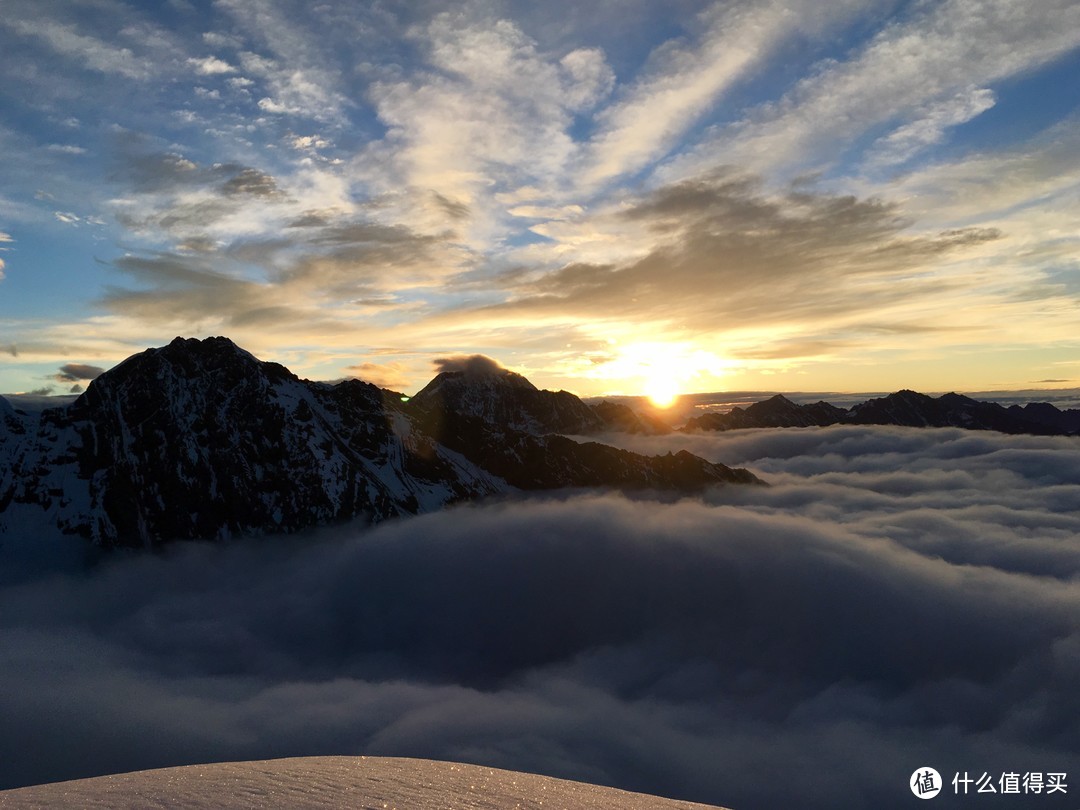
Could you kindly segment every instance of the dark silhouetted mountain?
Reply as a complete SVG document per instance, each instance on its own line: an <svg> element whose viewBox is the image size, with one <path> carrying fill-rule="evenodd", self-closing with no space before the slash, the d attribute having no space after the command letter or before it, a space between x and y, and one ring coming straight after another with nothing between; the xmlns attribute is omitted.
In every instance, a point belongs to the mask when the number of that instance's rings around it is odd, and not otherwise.
<svg viewBox="0 0 1080 810"><path fill-rule="evenodd" d="M996 403L979 401L952 392L935 398L909 390L902 390L884 397L871 399L846 409L823 402L799 405L780 395L742 409L737 407L727 414L711 413L689 420L681 430L728 430L744 428L825 426L835 424L892 425L915 427L957 427L976 430L992 430L1009 434L1070 435L1080 432L1080 411L1061 411L1046 402L1006 408Z"/></svg>
<svg viewBox="0 0 1080 810"><path fill-rule="evenodd" d="M661 420L648 414L638 412L624 404L604 400L593 406L593 410L602 421L606 429L630 433L660 435L672 432L672 427Z"/></svg>
<svg viewBox="0 0 1080 810"><path fill-rule="evenodd" d="M726 430L742 428L767 427L822 426L832 424L842 419L846 411L823 401L808 405L799 405L779 394L767 400L753 404L744 409L736 407L727 413L710 413L691 419L682 430Z"/></svg>
<svg viewBox="0 0 1080 810"><path fill-rule="evenodd" d="M1074 409L1061 410L1049 403L1029 403L1023 406L1013 405L1006 410L1014 417L1049 428L1055 433L1068 434L1080 434L1080 410Z"/></svg>
<svg viewBox="0 0 1080 810"><path fill-rule="evenodd" d="M465 417L473 417L501 430L510 430L540 435L549 433L584 434L604 429L605 423L590 407L575 396L565 391L554 392L538 389L522 375L498 367L482 367L464 371L443 371L409 401L412 408L429 412L446 412Z"/></svg>
<svg viewBox="0 0 1080 810"><path fill-rule="evenodd" d="M43 523L83 535L102 545L152 545L172 540L297 531L361 517L375 521L439 509L447 504L520 489L611 486L693 490L714 483L757 481L752 475L685 454L651 459L602 445L577 443L556 434L602 429L604 422L573 394L539 391L522 376L504 371L497 375L441 374L409 403L405 397L353 379L334 384L303 381L279 364L262 362L224 338L177 339L168 345L135 355L94 380L70 406L23 414L0 397L0 534Z"/></svg>
<svg viewBox="0 0 1080 810"><path fill-rule="evenodd" d="M1006 433L1047 433L1045 429L1031 421L1013 416L999 404L979 401L953 393L934 398L908 390L903 390L885 397L872 399L852 407L844 420L858 424L889 424L922 427L958 427L980 430L993 430Z"/></svg>
<svg viewBox="0 0 1080 810"><path fill-rule="evenodd" d="M408 403L423 433L520 489L609 486L629 488L696 490L717 483L759 483L753 475L683 453L676 456L647 457L594 442L577 443L561 434L588 434L611 428L602 415L570 393L538 390L523 377L505 369L485 368L478 371L443 371Z"/></svg>

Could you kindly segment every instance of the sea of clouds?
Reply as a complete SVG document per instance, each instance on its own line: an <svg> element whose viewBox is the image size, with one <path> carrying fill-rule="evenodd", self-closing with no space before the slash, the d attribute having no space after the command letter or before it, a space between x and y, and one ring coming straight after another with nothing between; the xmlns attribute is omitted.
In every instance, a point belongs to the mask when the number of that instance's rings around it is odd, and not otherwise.
<svg viewBox="0 0 1080 810"><path fill-rule="evenodd" d="M305 755L366 753L459 760L561 776L750 810L908 807L915 801L907 785L915 768L931 765L944 775L1066 772L1069 793L1037 796L941 795L946 806L1074 808L1080 789L1080 449L1076 439L884 427L834 427L609 439L650 454L685 449L760 474L772 487L727 487L690 500L582 492L486 503L367 528L343 527L302 537L173 546L160 553L117 554L15 567L10 544L0 599L0 787L185 763Z"/></svg>

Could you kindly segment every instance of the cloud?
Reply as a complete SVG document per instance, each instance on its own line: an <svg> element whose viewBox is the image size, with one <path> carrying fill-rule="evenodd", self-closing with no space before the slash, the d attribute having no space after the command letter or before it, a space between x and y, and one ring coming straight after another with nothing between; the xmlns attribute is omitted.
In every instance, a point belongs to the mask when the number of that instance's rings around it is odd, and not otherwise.
<svg viewBox="0 0 1080 810"><path fill-rule="evenodd" d="M370 93L381 121L390 129L385 140L393 156L393 166L408 186L437 194L460 205L469 206L481 239L502 215L491 203L490 192L532 184L547 186L562 179L576 148L569 131L574 115L593 107L612 89L614 78L602 52L594 48L576 49L562 55L545 52L511 20L479 17L461 11L438 14L428 24L414 27L411 35L425 50L430 71L418 71L412 76L375 82Z"/></svg>
<svg viewBox="0 0 1080 810"><path fill-rule="evenodd" d="M463 373L469 376L487 376L504 374L506 371L495 359L479 354L468 356L459 356L433 359L432 363L437 373Z"/></svg>
<svg viewBox="0 0 1080 810"><path fill-rule="evenodd" d="M386 389L399 391L407 388L410 384L410 379L409 369L401 362L377 363L368 361L358 364L347 366L346 371L360 379Z"/></svg>
<svg viewBox="0 0 1080 810"><path fill-rule="evenodd" d="M153 65L150 61L138 56L126 47L119 47L91 36L77 33L75 26L46 19L37 19L31 22L16 19L6 23L22 35L42 38L56 53L76 59L90 69L104 73L121 75L127 78L139 80L149 78L154 72Z"/></svg>
<svg viewBox="0 0 1080 810"><path fill-rule="evenodd" d="M726 463L750 463L773 487L720 489L704 499L662 503L607 494L533 498L458 509L369 529L341 528L312 536L219 545L183 544L155 556L115 557L8 578L0 590L0 707L16 733L0 734L0 785L199 761L326 753L424 756L521 769L738 807L897 808L908 806L907 779L915 767L930 763L942 771L1067 771L1080 749L1074 722L1080 659L1080 522L1073 507L1080 492L1080 469L1070 440L937 430L839 427L624 439L638 447L699 450Z"/></svg>
<svg viewBox="0 0 1080 810"><path fill-rule="evenodd" d="M213 56L209 56L202 58L189 58L187 61L195 70L197 74L206 76L228 74L236 72L236 68L223 60Z"/></svg>
<svg viewBox="0 0 1080 810"><path fill-rule="evenodd" d="M860 337L851 320L874 317L878 329L890 323L881 314L893 310L901 328L921 306L923 320L948 297L982 294L949 277L947 269L935 272L935 263L1001 238L995 230L973 228L922 235L905 233L909 224L898 206L884 201L793 190L780 194L768 192L756 177L729 171L720 171L656 190L618 207L563 224L555 236L572 240L578 232L599 243L597 258L605 253L606 237L616 241L626 256L608 262L579 260L551 272L507 276L508 302L470 313L468 317L540 318L544 316L661 325L668 340L691 334L699 341L706 335L772 325L806 334L799 341L857 342ZM759 337L752 337L752 351L760 351ZM589 246L581 245L579 253L589 254ZM727 352L739 351L729 341Z"/></svg>
<svg viewBox="0 0 1080 810"><path fill-rule="evenodd" d="M62 366L57 374L52 377L59 382L77 382L87 380L92 380L103 373L105 369L95 366L83 364L71 363Z"/></svg>
<svg viewBox="0 0 1080 810"><path fill-rule="evenodd" d="M875 154L879 160L894 147L899 155L917 147L920 139L941 137L942 128L966 121L987 108L989 99L972 90L1037 68L1080 45L1080 10L1068 0L1060 0L1026 7L1020 14L1009 0L982 2L952 0L920 7L906 18L888 25L847 59L823 62L777 102L767 102L752 110L738 123L716 128L695 154L675 160L666 177L677 176L688 167L693 174L704 164L729 163L784 176L786 172L811 170L836 161L843 145L853 145L876 127L899 121L898 142Z"/></svg>
<svg viewBox="0 0 1080 810"><path fill-rule="evenodd" d="M282 196L273 177L259 170L249 167L242 169L222 185L222 191L229 195L245 195L272 198Z"/></svg>
<svg viewBox="0 0 1080 810"><path fill-rule="evenodd" d="M289 142L292 147L299 151L304 151L324 148L330 146L330 142L318 135L310 135L306 136L293 136Z"/></svg>
<svg viewBox="0 0 1080 810"><path fill-rule="evenodd" d="M50 151L65 154L79 155L86 154L87 150L84 148L76 145L66 144L51 144L46 148Z"/></svg>
<svg viewBox="0 0 1080 810"><path fill-rule="evenodd" d="M868 160L871 165L886 166L906 162L925 148L944 140L946 129L967 122L995 105L995 95L991 90L971 88L946 101L933 104L918 118L900 127L879 141L871 149Z"/></svg>
<svg viewBox="0 0 1080 810"><path fill-rule="evenodd" d="M704 116L723 94L769 56L776 47L795 34L809 35L816 27L830 27L864 5L860 2L833 3L825 11L820 4L748 2L739 4L716 3L700 15L701 39L691 47L675 40L655 49L653 69L629 88L622 99L604 109L598 116L599 132L590 140L584 180L588 186L628 173L636 172L666 154L696 121Z"/></svg>
<svg viewBox="0 0 1080 810"><path fill-rule="evenodd" d="M346 109L351 105L341 87L341 75L337 67L328 60L325 40L313 29L316 15L291 15L279 4L266 0L222 0L216 6L233 17L237 26L265 48L263 53L247 50L239 53L240 64L245 74L262 79L270 93L259 101L260 108L269 113L300 115L319 121L341 123Z"/></svg>

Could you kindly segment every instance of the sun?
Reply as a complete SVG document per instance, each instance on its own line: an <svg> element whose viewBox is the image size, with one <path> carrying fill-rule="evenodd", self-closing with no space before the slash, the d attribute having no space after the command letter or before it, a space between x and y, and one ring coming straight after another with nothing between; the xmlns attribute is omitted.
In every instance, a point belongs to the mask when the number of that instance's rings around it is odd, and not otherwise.
<svg viewBox="0 0 1080 810"><path fill-rule="evenodd" d="M654 406L661 409L670 408L675 402L680 394L678 382L673 376L655 373L646 382L643 392Z"/></svg>
<svg viewBox="0 0 1080 810"><path fill-rule="evenodd" d="M696 386L709 385L715 386L732 362L690 342L636 340L623 343L609 336L610 353L599 362L593 359L591 367L584 376L608 381L613 393L643 395L654 409L667 409L675 406L681 396Z"/></svg>

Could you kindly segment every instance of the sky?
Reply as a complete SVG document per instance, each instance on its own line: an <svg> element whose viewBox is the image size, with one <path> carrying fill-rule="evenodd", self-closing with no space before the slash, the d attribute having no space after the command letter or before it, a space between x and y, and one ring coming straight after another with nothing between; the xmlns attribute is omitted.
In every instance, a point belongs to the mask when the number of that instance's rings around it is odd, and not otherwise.
<svg viewBox="0 0 1080 810"><path fill-rule="evenodd" d="M589 3L230 0L4 0L0 32L0 391L81 390L94 375L136 352L180 336L226 335L253 353L316 380L356 376L400 391L417 391L443 356L485 354L545 387L589 395L666 390L886 391L907 387L929 392L1075 386L1080 378L1080 81L1080 7L1072 0L718 0L599 0Z"/></svg>
<svg viewBox="0 0 1080 810"><path fill-rule="evenodd" d="M313 755L393 755L476 763L750 810L898 810L913 806L908 781L916 768L933 767L951 783L953 774L1065 773L1065 795L937 797L948 807L1074 809L1080 748L1080 513L1080 462L1073 439L948 429L837 427L607 438L640 452L689 451L755 472L772 486L718 488L700 497L657 502L608 492L489 501L371 527L337 526L312 535L172 545L155 554L110 554L87 565L91 550L81 538L9 534L0 547L0 752L0 788L170 765Z"/></svg>

